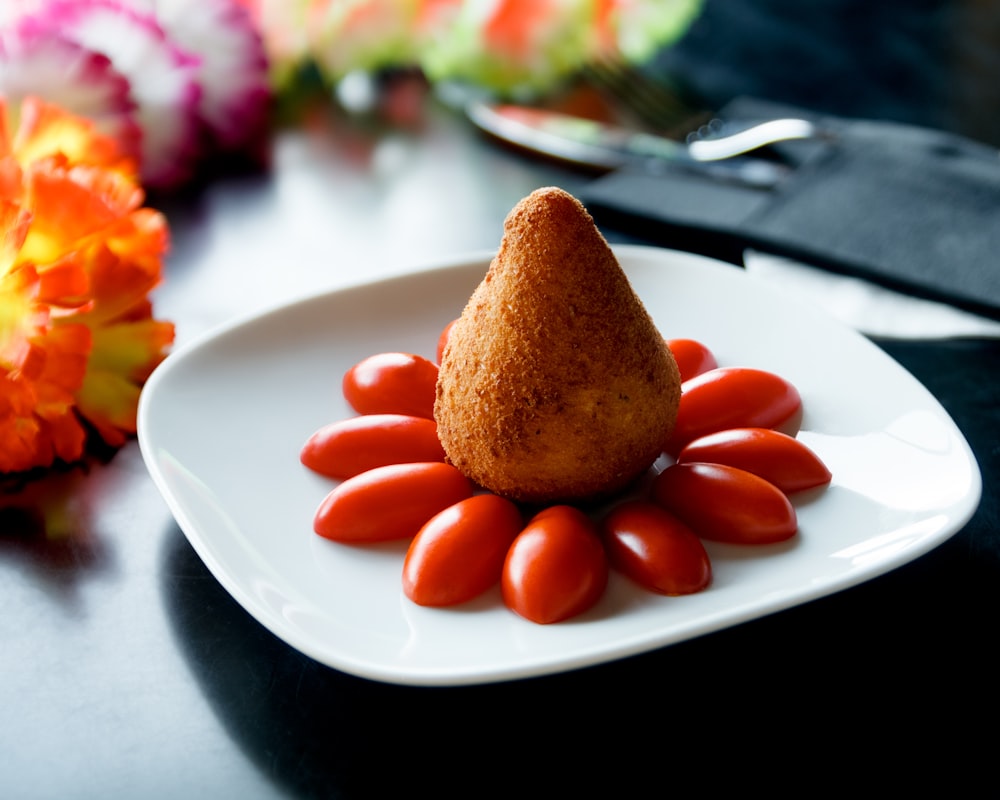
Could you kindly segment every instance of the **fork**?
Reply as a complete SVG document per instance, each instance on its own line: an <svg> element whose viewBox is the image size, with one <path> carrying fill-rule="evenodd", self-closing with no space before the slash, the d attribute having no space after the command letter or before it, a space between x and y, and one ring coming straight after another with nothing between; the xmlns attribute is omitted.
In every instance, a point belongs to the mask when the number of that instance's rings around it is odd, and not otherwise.
<svg viewBox="0 0 1000 800"><path fill-rule="evenodd" d="M612 51L597 55L586 63L581 70L583 76L614 106L627 112L646 128L668 137L683 140L687 133L710 124L712 115L709 111L692 107L669 81L654 77L621 55Z"/></svg>
<svg viewBox="0 0 1000 800"><path fill-rule="evenodd" d="M815 124L805 119L785 118L758 122L744 129L733 131L730 124L713 116L711 112L694 108L665 80L654 77L619 54L603 53L584 65L583 73L599 90L603 89L610 101L623 106L642 123L661 135L685 142L692 157L702 161L720 160L752 151L778 142L819 136L821 132Z"/></svg>
<svg viewBox="0 0 1000 800"><path fill-rule="evenodd" d="M705 131L705 126L687 135L686 141L690 155L696 159L702 161L723 159L756 150L771 144L798 139L804 139L828 135L809 120L792 117L773 119L755 123L740 130L729 131L725 123L715 126L710 123Z"/></svg>

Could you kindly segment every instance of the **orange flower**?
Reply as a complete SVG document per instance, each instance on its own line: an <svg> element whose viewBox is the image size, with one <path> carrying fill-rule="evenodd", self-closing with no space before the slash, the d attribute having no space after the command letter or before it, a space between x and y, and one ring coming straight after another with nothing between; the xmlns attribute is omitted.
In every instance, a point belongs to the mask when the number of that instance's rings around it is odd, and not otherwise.
<svg viewBox="0 0 1000 800"><path fill-rule="evenodd" d="M175 334L171 323L154 320L148 294L161 281L163 257L168 247L168 228L161 214L142 206L144 194L137 182L136 164L123 156L114 141L96 133L91 123L31 97L22 102L16 119L8 128L8 108L0 98L0 472L14 472L82 457L88 424L109 445L120 446L134 430L139 391L143 382L165 356Z"/></svg>

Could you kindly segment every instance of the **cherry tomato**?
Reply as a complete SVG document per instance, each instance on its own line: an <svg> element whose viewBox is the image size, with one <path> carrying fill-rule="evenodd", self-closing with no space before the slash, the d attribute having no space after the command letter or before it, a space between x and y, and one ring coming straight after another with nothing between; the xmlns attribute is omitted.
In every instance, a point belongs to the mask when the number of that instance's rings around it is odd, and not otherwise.
<svg viewBox="0 0 1000 800"><path fill-rule="evenodd" d="M352 407L361 414L397 413L432 419L438 369L436 364L418 355L396 352L388 352L370 356L349 369L343 379L343 394Z"/></svg>
<svg viewBox="0 0 1000 800"><path fill-rule="evenodd" d="M314 529L317 534L341 542L372 542L412 537L434 515L452 505L471 496L473 491L472 483L454 467L444 463L431 462L383 466L369 470L345 481L332 490L321 503L314 517Z"/></svg>
<svg viewBox="0 0 1000 800"><path fill-rule="evenodd" d="M522 617L540 624L554 623L578 615L593 606L603 594L608 579L608 563L596 526L584 513L573 507L560 505L551 507L534 516L513 542L504 562L501 580L502 595L506 605Z"/></svg>
<svg viewBox="0 0 1000 800"><path fill-rule="evenodd" d="M422 527L410 544L403 566L403 590L409 599L422 606L447 606L464 602L477 596L499 582L508 550L523 526L523 519L517 506L509 500L493 494L480 494L457 503L436 514Z"/></svg>
<svg viewBox="0 0 1000 800"><path fill-rule="evenodd" d="M793 506L782 491L764 479L744 470L719 464L699 463L687 463L671 465L653 480L650 494L654 501L678 517L698 535L706 539L739 544L764 544L790 539L797 531L797 517Z"/></svg>
<svg viewBox="0 0 1000 800"><path fill-rule="evenodd" d="M310 436L300 452L300 460L307 467L321 474L337 479L346 479L376 467L399 463L445 461L445 454L437 435L435 421L421 417L392 414L371 414L341 420L325 425Z"/></svg>
<svg viewBox="0 0 1000 800"><path fill-rule="evenodd" d="M677 462L710 462L741 468L764 478L787 494L828 484L832 477L830 471L815 453L799 440L779 431L763 428L732 428L698 438L684 447L677 456Z"/></svg>
<svg viewBox="0 0 1000 800"><path fill-rule="evenodd" d="M665 446L667 453L676 454L686 444L699 437L725 429L738 427L789 428L793 433L801 414L801 398L796 388L786 380L773 373L753 368L730 367L714 369L697 376L682 384L682 393L674 429Z"/></svg>
<svg viewBox="0 0 1000 800"><path fill-rule="evenodd" d="M682 383L698 375L718 367L717 361L713 353L703 343L690 339L668 339L667 344L678 366Z"/></svg>
<svg viewBox="0 0 1000 800"><path fill-rule="evenodd" d="M456 319L448 323L442 331L437 344L436 355L437 363L440 364L442 360L445 348L452 329L458 320Z"/></svg>
<svg viewBox="0 0 1000 800"><path fill-rule="evenodd" d="M614 508L607 514L602 523L602 536L610 564L644 588L664 595L680 595L694 593L704 589L711 581L712 572L709 557L699 537L678 518L654 503L643 501L629 501Z"/></svg>

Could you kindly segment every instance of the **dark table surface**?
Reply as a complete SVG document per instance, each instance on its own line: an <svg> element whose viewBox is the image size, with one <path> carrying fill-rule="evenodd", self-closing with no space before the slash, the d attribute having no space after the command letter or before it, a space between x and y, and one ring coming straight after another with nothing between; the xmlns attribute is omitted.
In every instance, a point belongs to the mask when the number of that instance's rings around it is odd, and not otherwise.
<svg viewBox="0 0 1000 800"><path fill-rule="evenodd" d="M40 536L29 512L0 514L0 797L385 797L413 789L436 796L533 796L617 786L626 797L643 785L663 794L684 780L710 788L737 777L740 785L807 787L839 779L858 786L870 780L869 767L894 780L944 766L960 781L989 773L996 737L996 635L1000 596L1000 521L995 486L1000 477L997 340L884 341L877 342L937 395L971 443L984 477L984 501L968 525L936 550L876 580L793 609L627 660L554 676L477 687L423 688L379 684L324 667L276 639L238 606L198 559L147 474L136 442L83 469L48 478L24 491L21 499L65 500L65 536ZM274 138L267 170L216 177L185 197L156 200L168 216L174 237L164 285L155 294L157 316L176 322L179 345L239 315L314 291L467 252L495 248L506 211L535 187L552 184L577 191L591 176L509 153L477 135L455 112L429 98L417 120L395 127L349 118L322 103ZM963 747L959 762L945 755L956 742Z"/></svg>

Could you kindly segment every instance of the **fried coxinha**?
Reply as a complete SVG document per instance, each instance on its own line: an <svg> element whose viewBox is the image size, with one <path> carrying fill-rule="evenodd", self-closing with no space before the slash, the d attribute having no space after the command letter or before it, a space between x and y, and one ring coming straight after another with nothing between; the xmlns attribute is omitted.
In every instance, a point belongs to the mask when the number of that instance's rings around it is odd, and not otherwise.
<svg viewBox="0 0 1000 800"><path fill-rule="evenodd" d="M673 427L680 397L680 378L675 360L589 213L575 197L559 188L539 188L517 204L506 218L500 247L487 272L452 329L440 365L434 414L447 459L477 484L502 496L529 503L570 502L609 495L630 484L656 460Z"/></svg>

